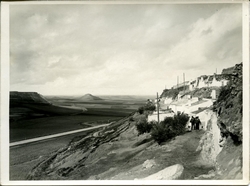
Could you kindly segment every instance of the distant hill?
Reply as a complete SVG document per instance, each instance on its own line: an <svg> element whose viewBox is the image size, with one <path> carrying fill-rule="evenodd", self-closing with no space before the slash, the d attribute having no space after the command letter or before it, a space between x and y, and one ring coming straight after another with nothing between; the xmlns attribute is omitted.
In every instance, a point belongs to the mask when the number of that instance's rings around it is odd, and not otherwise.
<svg viewBox="0 0 250 186"><path fill-rule="evenodd" d="M52 104L49 101L40 94L39 94L36 92L25 92L11 91L10 94L10 104L11 106L15 105L26 104L30 104L34 103L39 104Z"/></svg>
<svg viewBox="0 0 250 186"><path fill-rule="evenodd" d="M102 99L96 96L94 96L90 94L85 94L85 95L79 98L79 100L84 101L89 101L102 100Z"/></svg>
<svg viewBox="0 0 250 186"><path fill-rule="evenodd" d="M36 113L42 113L52 115L72 115L79 114L87 110L82 108L59 106L58 106L51 103L47 100L40 94L36 92L25 92L11 91L10 94L10 112L14 113L13 112L13 108L23 108L31 110ZM21 113L24 114L26 113Z"/></svg>

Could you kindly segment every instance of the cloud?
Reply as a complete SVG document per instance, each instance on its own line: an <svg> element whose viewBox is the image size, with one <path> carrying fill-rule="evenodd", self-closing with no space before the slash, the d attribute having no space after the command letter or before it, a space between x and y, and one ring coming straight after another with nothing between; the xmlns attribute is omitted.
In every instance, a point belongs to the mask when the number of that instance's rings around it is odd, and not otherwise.
<svg viewBox="0 0 250 186"><path fill-rule="evenodd" d="M242 51L241 46L242 41L241 37L241 6L236 4L201 4L199 5L66 5L33 5L11 6L10 11L10 81L12 90L32 90L47 94L54 94L63 92L68 93L96 92L98 94L151 94L161 90L166 86L169 87L176 83L176 77L185 73L188 79L206 73L213 73L216 68L221 69L241 62Z"/></svg>
<svg viewBox="0 0 250 186"><path fill-rule="evenodd" d="M226 66L241 62L241 45L242 41L241 30L241 13L240 8L232 17L232 11L236 9L233 7L228 7L223 9L222 9L206 19L201 18L189 26L193 29L183 37L184 38L169 50L171 51L162 55L161 59L165 59L165 64L171 64L171 68L175 69L182 68L186 70L203 69L207 69L210 74L217 66L221 68ZM210 67L214 67L213 69Z"/></svg>

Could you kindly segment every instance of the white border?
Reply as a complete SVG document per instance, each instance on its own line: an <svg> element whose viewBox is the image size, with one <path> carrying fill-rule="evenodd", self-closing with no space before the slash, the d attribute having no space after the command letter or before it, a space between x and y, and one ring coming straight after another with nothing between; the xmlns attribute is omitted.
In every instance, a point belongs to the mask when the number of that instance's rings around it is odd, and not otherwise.
<svg viewBox="0 0 250 186"><path fill-rule="evenodd" d="M71 0L53 1L54 0L49 1L41 0L43 1L40 0L36 1L29 1L5 2L3 3L12 4L22 5L33 4L159 4L157 3L162 4L214 4L233 3L242 3L249 2L246 0L77 0L69 1Z"/></svg>
<svg viewBox="0 0 250 186"><path fill-rule="evenodd" d="M211 1L203 1L199 0L195 1L190 1L180 0L176 1L160 0L152 1L154 0L145 0L140 1L70 1L42 1L10 2L5 2L1 3L1 69L1 140L1 185L131 185L192 185L219 185L223 184L232 185L249 185L249 111L249 39L249 2L246 0L224 1L224 0L219 1L215 0ZM17 5L34 4L99 4L97 3L106 4L182 4L191 4L232 3L241 3L243 15L242 17L243 31L243 41L242 45L243 49L243 98L244 102L243 113L243 174L243 180L155 180L143 181L139 180L105 181L91 181L85 180L69 181L71 180L63 181L9 181L9 130L8 126L9 106L9 5L19 4Z"/></svg>
<svg viewBox="0 0 250 186"><path fill-rule="evenodd" d="M1 4L1 184L5 183L9 178L9 124L9 6L6 4Z"/></svg>

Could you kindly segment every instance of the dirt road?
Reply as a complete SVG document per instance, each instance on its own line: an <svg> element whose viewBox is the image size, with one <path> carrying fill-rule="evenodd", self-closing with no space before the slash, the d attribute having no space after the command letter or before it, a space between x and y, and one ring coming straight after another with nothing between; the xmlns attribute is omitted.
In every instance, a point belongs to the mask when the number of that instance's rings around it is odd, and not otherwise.
<svg viewBox="0 0 250 186"><path fill-rule="evenodd" d="M48 139L27 144L14 146L10 147L10 180L25 180L27 175L32 168L37 164L47 158L52 154L59 149L64 147L75 137L81 136L83 137L94 131L84 131L82 132L76 133L58 137Z"/></svg>
<svg viewBox="0 0 250 186"><path fill-rule="evenodd" d="M19 142L14 142L10 143L9 147L10 146L11 147L19 145L21 145L29 143L41 141L46 140L53 138L67 135L77 133L91 130L107 126L110 124L103 124L101 125L100 125L92 127L81 129L76 130L72 131L65 132L57 134L45 136L40 137L26 140L18 141Z"/></svg>

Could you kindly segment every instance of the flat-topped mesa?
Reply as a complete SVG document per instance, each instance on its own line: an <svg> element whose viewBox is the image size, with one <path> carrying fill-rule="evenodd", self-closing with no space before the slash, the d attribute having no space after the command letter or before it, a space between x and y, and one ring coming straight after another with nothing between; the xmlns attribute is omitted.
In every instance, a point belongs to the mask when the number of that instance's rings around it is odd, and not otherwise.
<svg viewBox="0 0 250 186"><path fill-rule="evenodd" d="M25 92L11 91L10 94L10 105L13 106L17 104L33 103L42 104L52 104L41 95L36 92Z"/></svg>
<svg viewBox="0 0 250 186"><path fill-rule="evenodd" d="M58 106L53 104L47 100L43 96L36 92L25 92L11 91L10 94L10 106L11 108L16 107L29 109L34 111L38 113L40 113L52 115L72 115L79 114L87 110L88 109L82 108L70 107L62 106Z"/></svg>

